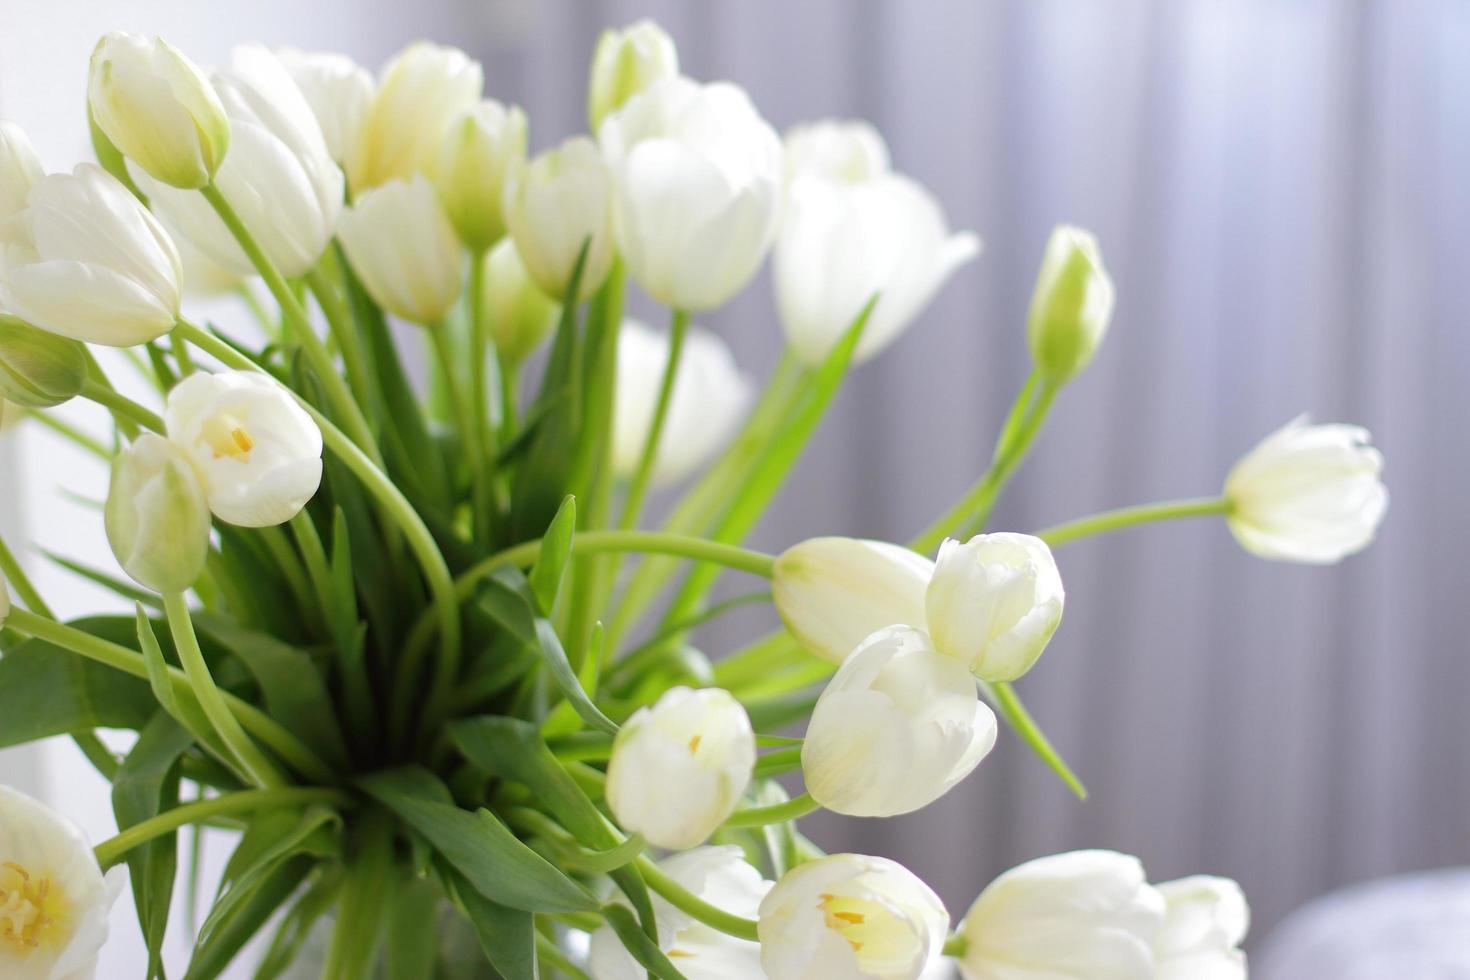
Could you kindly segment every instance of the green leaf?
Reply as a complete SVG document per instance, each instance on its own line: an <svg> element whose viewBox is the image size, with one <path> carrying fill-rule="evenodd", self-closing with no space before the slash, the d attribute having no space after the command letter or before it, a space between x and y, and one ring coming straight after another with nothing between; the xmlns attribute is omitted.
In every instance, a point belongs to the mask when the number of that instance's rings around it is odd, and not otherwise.
<svg viewBox="0 0 1470 980"><path fill-rule="evenodd" d="M140 603L155 609L162 610L162 601L157 594L140 588L127 581L66 557L47 551L45 556L59 566L108 590L131 602Z"/></svg>
<svg viewBox="0 0 1470 980"><path fill-rule="evenodd" d="M555 517L542 538L537 560L527 576L527 582L539 608L549 614L554 610L566 567L571 555L577 516L575 498L568 494L563 499Z"/></svg>
<svg viewBox="0 0 1470 980"><path fill-rule="evenodd" d="M472 925L487 959L504 980L537 980L539 973L536 951L534 919L530 912L500 905L488 899L473 887L467 879L442 861L439 868L448 888Z"/></svg>
<svg viewBox="0 0 1470 980"><path fill-rule="evenodd" d="M184 980L212 980L231 964L244 946L280 909L317 863L314 858L304 856L291 859L279 865L267 875L248 897L235 905L230 914L219 919L209 940L196 945Z"/></svg>
<svg viewBox="0 0 1470 980"><path fill-rule="evenodd" d="M443 801L448 790L427 790L425 777L433 779L425 770L410 768L376 773L359 779L360 786L419 833L483 895L498 903L527 911L563 912L588 910L597 906L595 897L519 840L490 811L469 812Z"/></svg>
<svg viewBox="0 0 1470 980"><path fill-rule="evenodd" d="M343 877L340 867L322 869L280 923L269 947L256 971L254 980L277 980L293 963L310 935L314 926L335 904L342 885Z"/></svg>
<svg viewBox="0 0 1470 980"><path fill-rule="evenodd" d="M139 603L136 608L136 637L148 671L150 688L159 706L180 725L207 751L236 776L234 756L223 745L192 691L179 691L171 680L164 654L151 623Z"/></svg>
<svg viewBox="0 0 1470 980"><path fill-rule="evenodd" d="M630 910L621 905L609 904L600 909L602 914L629 952L637 961L661 980L687 980L662 951L656 942L643 932L638 921Z"/></svg>
<svg viewBox="0 0 1470 980"><path fill-rule="evenodd" d="M340 670L346 708L350 726L356 740L372 741L376 731L374 703L366 663L366 624L361 621L358 607L350 538L344 513L338 506L333 513L332 551L330 561L330 574L333 585L329 614L330 625L340 654Z"/></svg>
<svg viewBox="0 0 1470 980"><path fill-rule="evenodd" d="M10 649L0 661L0 748L56 735L89 732L99 727L139 730L150 721L157 707L147 683L42 640L31 638ZM76 621L70 625L95 636L132 647L132 639L115 619L103 618Z"/></svg>
<svg viewBox="0 0 1470 980"><path fill-rule="evenodd" d="M385 980L422 980L433 976L439 936L436 924L441 891L433 878L416 878L406 870L400 870L396 881L386 897L385 951L384 966ZM516 913L530 918L529 913Z"/></svg>
<svg viewBox="0 0 1470 980"><path fill-rule="evenodd" d="M982 688L1004 719L1041 760L1081 799L1087 799L1088 791L1049 740L1016 694L1011 684L1002 682L994 685L982 684Z"/></svg>
<svg viewBox="0 0 1470 980"><path fill-rule="evenodd" d="M230 594L233 601L248 604L246 609L232 609L236 619L243 625L279 636L296 637L301 631L298 606L274 559L256 537L243 529L219 522L217 528L220 543L218 561L227 577L238 586Z"/></svg>

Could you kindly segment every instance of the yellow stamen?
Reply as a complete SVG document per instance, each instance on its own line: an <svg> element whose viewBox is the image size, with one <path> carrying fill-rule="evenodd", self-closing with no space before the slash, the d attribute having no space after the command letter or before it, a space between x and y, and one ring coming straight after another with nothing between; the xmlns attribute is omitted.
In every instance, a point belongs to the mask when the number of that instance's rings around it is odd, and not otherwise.
<svg viewBox="0 0 1470 980"><path fill-rule="evenodd" d="M54 888L51 878L33 876L27 868L13 861L0 863L0 940L22 951L34 949L44 944L55 945L65 939L68 907L61 889Z"/></svg>
<svg viewBox="0 0 1470 980"><path fill-rule="evenodd" d="M691 753L696 753L702 740L702 735L696 734L689 740L688 745L689 750Z"/></svg>
<svg viewBox="0 0 1470 980"><path fill-rule="evenodd" d="M856 953L862 949L863 943L850 935L847 931L853 926L865 923L865 915L859 912L847 910L844 906L849 900L827 893L822 893L820 907L824 916L824 924L827 928L837 932L846 940Z"/></svg>

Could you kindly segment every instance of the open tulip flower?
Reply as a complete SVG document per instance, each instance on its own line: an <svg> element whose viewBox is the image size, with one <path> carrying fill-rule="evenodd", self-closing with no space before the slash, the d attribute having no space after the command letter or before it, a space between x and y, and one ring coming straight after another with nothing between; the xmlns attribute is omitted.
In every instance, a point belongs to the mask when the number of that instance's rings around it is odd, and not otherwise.
<svg viewBox="0 0 1470 980"><path fill-rule="evenodd" d="M1371 542L1387 508L1380 455L1359 427L1292 423L1240 460L1218 496L1109 510L1027 535L988 520L1071 379L1102 355L1115 296L1097 235L1062 225L1047 244L1026 322L1011 325L1033 362L984 469L950 507L906 543L851 536L792 537L775 556L745 545L856 365L899 343L947 280L966 275L980 242L919 183L894 171L883 135L862 120L811 122L779 138L741 87L684 77L673 38L646 21L601 36L586 83L592 127L527 157L528 120L462 50L417 41L374 76L344 55L240 46L223 67L201 67L163 40L109 33L91 57L87 106L96 161L48 175L21 128L0 121L0 404L6 424L41 422L109 466L103 525L116 567L74 569L117 595L119 607L65 623L0 540L0 708L0 747L69 735L113 786L117 835L90 848L61 816L0 787L0 977L37 980L112 978L103 944L114 883L126 864L149 958L147 978L218 976L248 948L266 950L261 976L306 969L332 978L587 975L599 980L918 980L954 960L970 980L1239 980L1249 908L1229 879L1199 876L1151 887L1137 859L1094 850L1032 861L985 887L956 933L933 890L893 860L824 851L797 827L813 811L885 819L937 804L993 752L1031 750L1081 797L1085 790L1012 687L1050 646L1054 670L1076 666L1063 621L1066 543L1148 522L1212 517L1260 557L1334 563ZM164 963L181 828L206 823L243 831L186 964ZM746 288L770 252L784 358L763 385L732 353L750 348L692 322ZM727 651L710 646L706 623L759 602L773 631ZM257 323L222 332L196 321L198 296L240 297ZM88 345L125 348L146 383L120 390ZM48 414L76 398L92 402L105 435ZM666 309L668 327L634 320L625 301L636 287ZM757 590L713 602L723 574L760 579ZM321 965L305 960L318 924L330 932ZM659 522L643 513L654 489L671 498ZM135 730L134 742L100 741L96 728Z"/></svg>

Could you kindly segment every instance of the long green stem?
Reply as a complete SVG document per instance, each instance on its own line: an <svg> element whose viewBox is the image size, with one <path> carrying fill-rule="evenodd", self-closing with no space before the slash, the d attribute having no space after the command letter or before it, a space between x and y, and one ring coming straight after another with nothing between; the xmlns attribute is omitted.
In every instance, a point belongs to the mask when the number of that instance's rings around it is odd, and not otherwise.
<svg viewBox="0 0 1470 980"><path fill-rule="evenodd" d="M132 423L155 432L162 432L164 428L162 419L155 413L134 401L88 377L83 381L80 396L107 408L115 418Z"/></svg>
<svg viewBox="0 0 1470 980"><path fill-rule="evenodd" d="M171 592L164 595L165 612L183 671L206 717L242 770L263 787L279 786L286 782L285 777L251 740L227 705L209 670L198 642L183 592Z"/></svg>
<svg viewBox="0 0 1470 980"><path fill-rule="evenodd" d="M360 405L370 405L373 389L373 382L364 350L352 315L331 277L320 264L306 275L307 283L321 308L343 358L349 384ZM333 257L333 252L329 249L323 261Z"/></svg>
<svg viewBox="0 0 1470 980"><path fill-rule="evenodd" d="M472 482L477 483L483 482L485 475L483 450L476 410L467 397L460 380L459 354L454 350L448 319L426 327L442 373L445 387L458 431L459 439Z"/></svg>
<svg viewBox="0 0 1470 980"><path fill-rule="evenodd" d="M1054 547L1088 536L1153 522L1205 516L1226 515L1232 508L1228 499L1220 497L1179 500L1120 508L1057 525L1039 531L1035 534Z"/></svg>
<svg viewBox="0 0 1470 980"><path fill-rule="evenodd" d="M637 524L655 465L680 364L685 339L691 316L683 310L675 310L672 317L667 359L658 392L653 414L639 461L628 486L620 528L629 529Z"/></svg>
<svg viewBox="0 0 1470 980"><path fill-rule="evenodd" d="M756 921L731 914L701 899L680 885L661 870L654 861L646 857L640 857L636 866L649 887L675 907L701 922L729 935L754 942L759 941Z"/></svg>
<svg viewBox="0 0 1470 980"><path fill-rule="evenodd" d="M353 801L345 792L333 789L300 787L274 787L242 791L178 806L133 826L96 846L94 850L98 863L105 868L117 863L132 849L187 825L199 823L223 816L234 816L268 808L284 808L314 805L347 806Z"/></svg>
<svg viewBox="0 0 1470 980"><path fill-rule="evenodd" d="M782 803L761 807L738 810L727 819L723 826L730 828L758 827L791 821L819 810L821 806L807 792Z"/></svg>
<svg viewBox="0 0 1470 980"><path fill-rule="evenodd" d="M45 411L31 410L26 413L38 423L104 460L110 460L113 455L112 449L91 435Z"/></svg>

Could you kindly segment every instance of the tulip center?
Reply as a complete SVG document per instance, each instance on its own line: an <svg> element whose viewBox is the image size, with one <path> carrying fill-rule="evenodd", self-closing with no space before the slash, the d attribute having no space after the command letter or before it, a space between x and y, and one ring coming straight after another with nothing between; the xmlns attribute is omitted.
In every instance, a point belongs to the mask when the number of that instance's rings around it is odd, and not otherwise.
<svg viewBox="0 0 1470 980"><path fill-rule="evenodd" d="M56 945L65 938L69 907L64 893L50 878L33 874L23 866L14 862L0 863L0 939L20 952L26 952L44 945Z"/></svg>
<svg viewBox="0 0 1470 980"><path fill-rule="evenodd" d="M855 952L861 951L863 944L861 928L865 923L868 916L862 908L868 904L862 900L823 893L821 897L820 907L824 916L824 925L829 929L838 932L849 944Z"/></svg>
<svg viewBox="0 0 1470 980"><path fill-rule="evenodd" d="M691 754L696 754L702 740L702 734L696 734L691 737L688 743L688 748Z"/></svg>
<svg viewBox="0 0 1470 980"><path fill-rule="evenodd" d="M255 446L254 440L239 420L227 414L210 417L204 424L203 435L213 451L216 459L228 457L247 461L249 454Z"/></svg>

